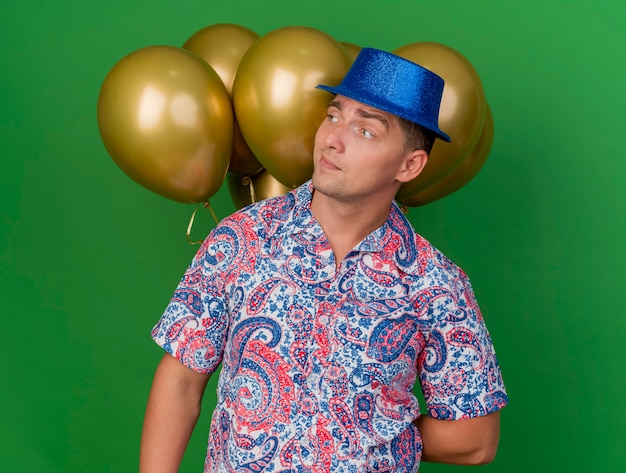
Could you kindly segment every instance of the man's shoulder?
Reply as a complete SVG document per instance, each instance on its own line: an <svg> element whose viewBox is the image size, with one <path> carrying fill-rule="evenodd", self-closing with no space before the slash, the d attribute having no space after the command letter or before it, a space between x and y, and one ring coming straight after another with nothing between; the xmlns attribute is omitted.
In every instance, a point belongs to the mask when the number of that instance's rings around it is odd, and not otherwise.
<svg viewBox="0 0 626 473"><path fill-rule="evenodd" d="M411 273L420 276L428 276L447 279L457 277L467 278L465 272L439 249L426 238L416 231L411 223L401 210L398 209L390 214L390 229L402 243L394 252L394 258L406 273Z"/></svg>

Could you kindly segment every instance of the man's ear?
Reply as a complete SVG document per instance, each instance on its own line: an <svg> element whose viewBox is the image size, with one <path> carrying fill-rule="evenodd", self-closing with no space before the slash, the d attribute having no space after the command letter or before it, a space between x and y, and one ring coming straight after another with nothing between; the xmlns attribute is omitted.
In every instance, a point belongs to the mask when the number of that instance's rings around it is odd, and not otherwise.
<svg viewBox="0 0 626 473"><path fill-rule="evenodd" d="M404 163L404 165L398 174L397 180L404 183L412 180L420 174L426 165L429 157L427 152L423 150L414 150L408 154L407 158Z"/></svg>

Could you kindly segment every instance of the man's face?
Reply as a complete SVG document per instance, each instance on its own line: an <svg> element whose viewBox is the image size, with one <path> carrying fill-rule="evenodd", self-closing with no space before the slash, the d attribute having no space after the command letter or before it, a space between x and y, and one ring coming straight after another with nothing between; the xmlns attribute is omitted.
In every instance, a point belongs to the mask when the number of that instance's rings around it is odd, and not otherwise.
<svg viewBox="0 0 626 473"><path fill-rule="evenodd" d="M411 152L405 149L403 132L396 117L390 114L343 96L337 96L329 105L326 119L320 126L315 136L313 184L316 190L325 195L346 202L358 202L358 200L383 199L390 201L394 196L403 178L402 170Z"/></svg>

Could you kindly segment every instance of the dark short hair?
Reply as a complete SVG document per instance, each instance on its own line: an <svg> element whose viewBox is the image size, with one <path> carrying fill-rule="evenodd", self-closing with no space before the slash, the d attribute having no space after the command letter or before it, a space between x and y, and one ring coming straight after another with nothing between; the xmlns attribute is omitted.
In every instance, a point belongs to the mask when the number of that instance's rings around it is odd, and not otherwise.
<svg viewBox="0 0 626 473"><path fill-rule="evenodd" d="M404 142L406 150L423 150L430 155L436 136L436 134L420 125L405 119L398 117L398 121L404 136Z"/></svg>

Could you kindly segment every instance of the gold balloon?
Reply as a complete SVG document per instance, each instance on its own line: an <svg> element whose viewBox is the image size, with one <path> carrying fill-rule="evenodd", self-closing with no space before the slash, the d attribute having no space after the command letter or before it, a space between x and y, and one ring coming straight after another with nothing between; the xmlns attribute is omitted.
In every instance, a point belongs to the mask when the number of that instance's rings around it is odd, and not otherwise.
<svg viewBox="0 0 626 473"><path fill-rule="evenodd" d="M359 46L349 42L341 42L341 45L344 47L351 57L353 61L354 61L360 52L362 48Z"/></svg>
<svg viewBox="0 0 626 473"><path fill-rule="evenodd" d="M240 209L254 202L285 194L292 189L278 182L268 171L264 170L252 177L240 177L229 174L226 179L230 196L236 207Z"/></svg>
<svg viewBox="0 0 626 473"><path fill-rule="evenodd" d="M475 147L459 166L441 180L429 187L414 195L400 201L403 204L409 206L422 206L428 204L451 194L460 189L472 180L482 168L486 161L492 148L494 137L494 122L492 113L490 107L487 105L487 113L483 130Z"/></svg>
<svg viewBox="0 0 626 473"><path fill-rule="evenodd" d="M259 37L257 33L243 26L233 24L223 23L205 27L194 34L183 44L183 48L190 50L206 61L219 76L225 86L229 96L232 96L232 87L240 61L244 54ZM236 122L235 122L232 154L228 170L234 174L242 176L250 176L262 171L262 165L257 159L246 143Z"/></svg>
<svg viewBox="0 0 626 473"><path fill-rule="evenodd" d="M225 177L231 152L233 133L233 116L231 104L224 86L215 72L194 54L184 49L167 46L153 46L136 51L121 59L106 76L100 91L97 109L98 125L104 145L115 162L127 175L143 186L163 196L179 202L190 203L205 201L219 189Z"/></svg>
<svg viewBox="0 0 626 473"><path fill-rule="evenodd" d="M263 167L245 141L244 137L236 120L235 119L234 126L233 149L228 170L231 173L237 176L253 176L262 171Z"/></svg>
<svg viewBox="0 0 626 473"><path fill-rule="evenodd" d="M419 42L400 47L392 52L429 69L443 78L445 82L439 118L439 127L452 138L452 143L447 143L437 139L431 152L429 162L417 178L402 185L396 197L401 200L415 194L437 182L455 169L475 147L484 125L486 113L486 102L482 83L475 69L467 59L457 51L447 46L431 42Z"/></svg>
<svg viewBox="0 0 626 473"><path fill-rule="evenodd" d="M332 97L326 92L315 88L319 83L337 85L346 73L352 61L344 47L330 36L320 31L306 27L285 27L271 32L257 40L243 57L239 66L233 87L233 100L235 115L246 141L257 158L268 172L284 185L293 189L311 177L313 168L312 150L316 131L325 116L327 105Z"/></svg>
<svg viewBox="0 0 626 473"><path fill-rule="evenodd" d="M211 66L221 79L230 95L232 94L232 87L241 58L254 42L258 39L259 35L250 29L237 25L224 23L205 27L194 34L183 44L183 48L190 50L202 58Z"/></svg>

